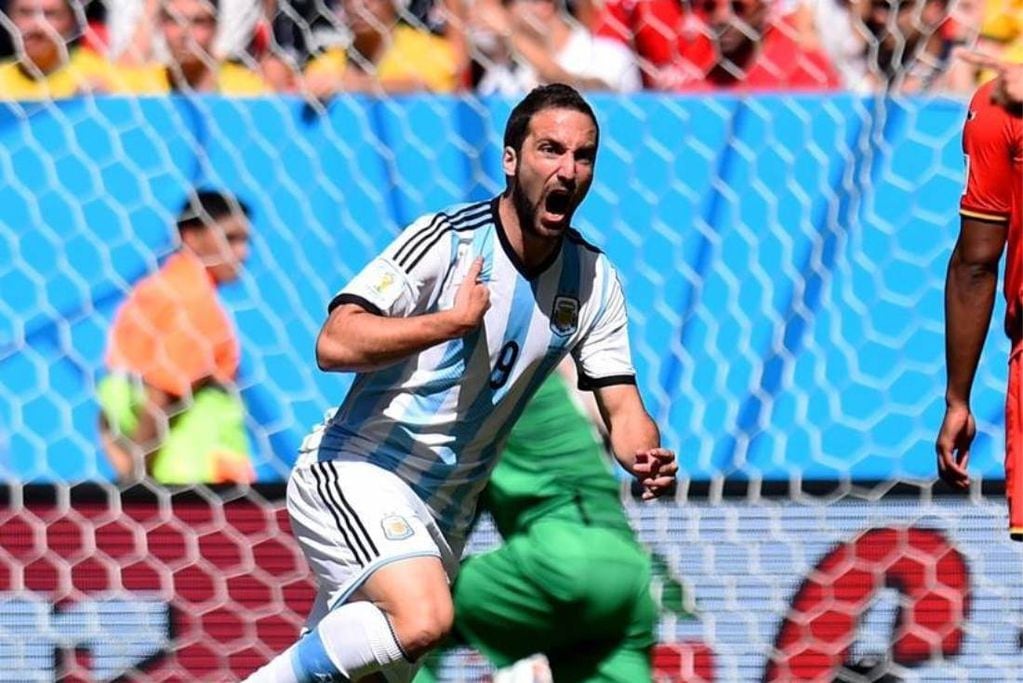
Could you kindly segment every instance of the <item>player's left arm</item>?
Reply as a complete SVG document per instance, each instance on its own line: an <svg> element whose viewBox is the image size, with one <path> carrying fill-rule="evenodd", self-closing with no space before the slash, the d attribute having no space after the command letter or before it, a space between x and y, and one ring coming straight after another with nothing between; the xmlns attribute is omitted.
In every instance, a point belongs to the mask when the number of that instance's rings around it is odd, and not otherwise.
<svg viewBox="0 0 1023 683"><path fill-rule="evenodd" d="M653 498L671 491L677 470L674 453L661 447L658 429L646 410L636 386L635 373L631 358L627 328L628 319L624 297L619 280L613 269L604 261L595 285L601 292L602 306L593 326L572 352L578 372L578 385L580 389L594 392L600 413L607 428L612 450L617 460L640 481L644 488L643 499Z"/></svg>
<svg viewBox="0 0 1023 683"><path fill-rule="evenodd" d="M673 452L661 447L659 431L644 407L640 394L634 384L616 384L595 389L596 400L607 429L613 453L620 464L637 478L643 487L643 499L651 499L670 492L675 482L678 466Z"/></svg>

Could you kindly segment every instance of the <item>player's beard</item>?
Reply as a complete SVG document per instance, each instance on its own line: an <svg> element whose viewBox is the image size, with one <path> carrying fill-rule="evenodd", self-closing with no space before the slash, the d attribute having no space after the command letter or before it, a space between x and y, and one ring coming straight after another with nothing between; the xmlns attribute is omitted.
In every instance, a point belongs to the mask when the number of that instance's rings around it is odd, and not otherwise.
<svg viewBox="0 0 1023 683"><path fill-rule="evenodd" d="M561 238L563 231L556 235L549 234L539 229L540 202L546 201L543 193L536 203L532 202L523 190L520 184L516 183L512 185L511 196L512 204L519 222L520 228L525 236L535 239L549 240ZM574 208L566 213L563 225L567 226L571 224L571 218L574 212Z"/></svg>
<svg viewBox="0 0 1023 683"><path fill-rule="evenodd" d="M537 206L532 203L526 195L518 183L514 183L512 187L511 199L513 207L515 211L521 231L526 235L533 237L541 237L536 227Z"/></svg>

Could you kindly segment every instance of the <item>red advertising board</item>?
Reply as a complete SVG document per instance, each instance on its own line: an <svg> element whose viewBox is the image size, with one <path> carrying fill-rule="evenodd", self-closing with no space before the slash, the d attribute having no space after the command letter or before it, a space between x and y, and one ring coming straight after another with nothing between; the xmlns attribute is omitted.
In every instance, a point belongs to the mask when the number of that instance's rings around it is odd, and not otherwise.
<svg viewBox="0 0 1023 683"><path fill-rule="evenodd" d="M654 660L656 682L747 680L835 680L840 670L867 672L879 665L928 681L1009 675L1019 663L1019 640L1009 613L1023 597L1020 544L1011 544L1002 528L1004 509L999 501L885 499L869 503L837 499L824 505L783 500L691 500L681 504L627 505L638 534L655 556L655 594L670 580L681 586L690 608L664 610ZM303 556L291 534L279 487L251 491L131 492L120 496L115 489L30 487L9 491L0 510L0 676L19 681L237 681L294 642L315 595ZM440 673L445 680L484 681L489 671L481 659L461 650L444 659ZM484 523L469 544L473 553L497 542L492 527Z"/></svg>

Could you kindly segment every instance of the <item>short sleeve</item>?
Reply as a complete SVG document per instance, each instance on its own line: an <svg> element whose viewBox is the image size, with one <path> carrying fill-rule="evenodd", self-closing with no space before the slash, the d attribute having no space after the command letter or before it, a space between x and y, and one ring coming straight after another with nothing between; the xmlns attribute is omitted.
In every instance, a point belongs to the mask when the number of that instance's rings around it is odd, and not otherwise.
<svg viewBox="0 0 1023 683"><path fill-rule="evenodd" d="M601 307L592 327L572 351L578 370L578 385L580 389L591 390L618 384L635 384L635 370L632 363L627 326L627 314L623 292L617 275L613 271L605 273L604 293Z"/></svg>
<svg viewBox="0 0 1023 683"><path fill-rule="evenodd" d="M431 214L423 217L410 225L377 257L373 260L330 301L328 312L345 303L357 304L373 314L391 317L407 317L425 311L435 296L439 286L452 263L452 230L445 214Z"/></svg>
<svg viewBox="0 0 1023 683"><path fill-rule="evenodd" d="M986 86L978 90L971 101L963 131L963 148L965 160L965 188L960 203L960 214L965 217L996 222L1007 222L1011 214L1012 189L1009 185L1013 176L1011 153L1012 149L1006 135L1006 112L999 106L990 101L990 87Z"/></svg>

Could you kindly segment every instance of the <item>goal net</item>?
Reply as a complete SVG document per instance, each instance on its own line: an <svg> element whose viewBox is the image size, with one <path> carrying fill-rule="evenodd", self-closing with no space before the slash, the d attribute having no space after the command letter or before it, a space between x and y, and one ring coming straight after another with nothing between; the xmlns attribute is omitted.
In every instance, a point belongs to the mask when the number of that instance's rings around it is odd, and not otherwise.
<svg viewBox="0 0 1023 683"><path fill-rule="evenodd" d="M500 98L410 96L391 99L342 97L321 108L294 98L93 98L0 105L0 467L5 486L0 516L0 680L236 680L294 641L313 597L310 578L283 511L283 484L303 434L343 395L349 379L316 371L312 347L331 295L417 215L457 202L482 199L500 192L500 139L511 102ZM942 290L963 180L960 134L966 106L962 98L797 94L686 96L644 93L592 96L602 128L596 179L576 223L618 265L627 296L634 354L643 396L685 473L675 501L626 505L640 537L653 553L661 622L655 660L657 680L1013 680L1020 669L1021 550L1009 542L1000 484L1006 344L993 325L973 394L979 432L969 465L976 481L969 496L953 497L934 488L933 439L942 416L944 379ZM240 281L221 290L241 340L241 391L258 483L240 487L119 485L99 446L96 390L113 315L134 283L157 268L175 248L174 218L190 187L229 189L252 208L252 251ZM445 680L479 681L490 673L480 656L459 649L441 662ZM499 542L486 523L472 540L473 553Z"/></svg>

